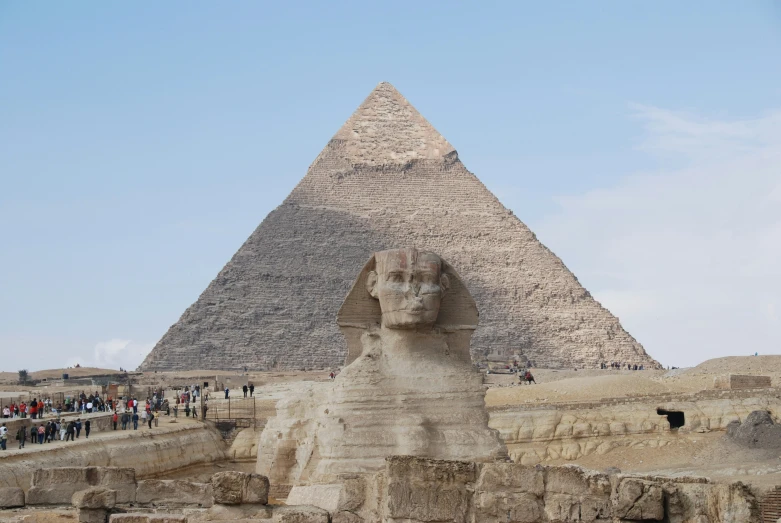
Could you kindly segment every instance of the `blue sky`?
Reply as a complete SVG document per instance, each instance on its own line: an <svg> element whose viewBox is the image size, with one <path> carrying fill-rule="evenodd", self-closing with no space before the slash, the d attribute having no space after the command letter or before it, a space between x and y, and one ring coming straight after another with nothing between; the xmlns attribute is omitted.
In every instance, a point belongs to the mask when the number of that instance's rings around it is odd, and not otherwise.
<svg viewBox="0 0 781 523"><path fill-rule="evenodd" d="M781 7L775 2L612 2L557 4L524 2L178 2L150 3L0 2L0 370L51 368L74 363L134 366L204 288L268 212L285 198L329 139L379 81L391 81L458 150L461 160L570 267L583 283L665 365L689 365L719 355L781 352L781 251L781 115Z"/></svg>

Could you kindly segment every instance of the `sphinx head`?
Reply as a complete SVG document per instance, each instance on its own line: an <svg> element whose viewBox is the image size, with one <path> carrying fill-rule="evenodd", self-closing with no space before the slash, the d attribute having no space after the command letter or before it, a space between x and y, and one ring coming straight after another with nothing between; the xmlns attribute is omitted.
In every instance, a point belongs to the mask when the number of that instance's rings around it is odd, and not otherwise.
<svg viewBox="0 0 781 523"><path fill-rule="evenodd" d="M449 277L443 272L443 261L436 254L411 248L375 252L376 268L370 272L366 280L366 288L370 295L379 301L382 314L382 326L394 329L415 329L423 327L431 327L436 323L442 298L450 285Z"/></svg>

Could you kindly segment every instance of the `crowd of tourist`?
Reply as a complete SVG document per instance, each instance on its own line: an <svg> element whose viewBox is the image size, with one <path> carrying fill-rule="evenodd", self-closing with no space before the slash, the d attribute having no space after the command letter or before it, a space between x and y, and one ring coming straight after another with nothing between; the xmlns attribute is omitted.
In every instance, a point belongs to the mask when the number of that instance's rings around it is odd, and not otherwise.
<svg viewBox="0 0 781 523"><path fill-rule="evenodd" d="M600 369L625 370L630 370L635 371L640 370L644 370L644 364L634 364L619 362L609 362L611 363L602 362L600 365Z"/></svg>
<svg viewBox="0 0 781 523"><path fill-rule="evenodd" d="M103 400L98 392L87 394L83 390L76 398L66 397L62 403L53 404L50 398L34 399L28 403L24 401L13 402L3 407L1 416L5 419L23 418L42 419L48 415L55 415L72 412L80 412L84 414L96 412L108 412L112 410L113 401L111 397Z"/></svg>

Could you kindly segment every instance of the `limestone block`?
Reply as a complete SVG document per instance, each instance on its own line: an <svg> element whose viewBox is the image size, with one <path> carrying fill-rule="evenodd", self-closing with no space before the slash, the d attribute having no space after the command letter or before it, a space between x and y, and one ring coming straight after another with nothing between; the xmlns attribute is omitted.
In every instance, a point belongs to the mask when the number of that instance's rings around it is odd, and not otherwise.
<svg viewBox="0 0 781 523"><path fill-rule="evenodd" d="M331 519L331 523L364 523L364 519L352 512L346 511L339 511L334 514Z"/></svg>
<svg viewBox="0 0 781 523"><path fill-rule="evenodd" d="M321 508L310 506L285 506L283 507L275 508L273 512L273 519L274 523L329 523L329 513Z"/></svg>
<svg viewBox="0 0 781 523"><path fill-rule="evenodd" d="M154 506L168 506L195 505L207 508L212 506L214 502L213 490L211 483L198 483L180 480L139 480L136 495L136 502L140 504L150 504Z"/></svg>
<svg viewBox="0 0 781 523"><path fill-rule="evenodd" d="M591 472L574 466L546 468L545 501L545 511L548 518L553 521L594 521L598 519L606 519L610 517L611 507L610 501L611 487L608 475Z"/></svg>
<svg viewBox="0 0 781 523"><path fill-rule="evenodd" d="M23 523L74 523L77 519L77 514L71 510L36 510L35 512L22 516L21 521ZM17 519L7 520L10 523L16 523L20 521Z"/></svg>
<svg viewBox="0 0 781 523"><path fill-rule="evenodd" d="M613 512L614 516L631 520L653 520L658 521L664 519L663 492L661 486L649 481L629 478L624 478L620 482L612 498Z"/></svg>
<svg viewBox="0 0 781 523"><path fill-rule="evenodd" d="M135 501L136 488L135 475L135 470L131 468L105 467L65 467L61 468L39 469L33 473L32 486L27 493L27 504L70 504L73 496L76 492L98 486L116 491L116 503L131 503Z"/></svg>
<svg viewBox="0 0 781 523"><path fill-rule="evenodd" d="M343 488L341 484L330 484L328 485L296 486L292 488L286 500L286 505L307 505L321 508L331 513L336 513L339 509L339 503Z"/></svg>
<svg viewBox="0 0 781 523"><path fill-rule="evenodd" d="M80 508L78 511L78 517L79 523L106 523L108 518L108 511L103 508Z"/></svg>
<svg viewBox="0 0 781 523"><path fill-rule="evenodd" d="M273 517L272 511L273 507L269 505L252 504L244 505L225 505L215 504L201 515L200 519L204 521L225 521L269 519Z"/></svg>
<svg viewBox="0 0 781 523"><path fill-rule="evenodd" d="M212 475L211 482L214 498L214 502L224 504L256 503L265 505L268 501L269 481L267 477L259 475L233 471L216 473Z"/></svg>
<svg viewBox="0 0 781 523"><path fill-rule="evenodd" d="M542 497L544 493L544 472L542 468L531 467L512 463L490 463L482 466L475 490L475 517L477 521L489 523L494 522L533 523L542 519L544 514L544 505Z"/></svg>
<svg viewBox="0 0 781 523"><path fill-rule="evenodd" d="M187 523L187 519L184 515L168 514L134 513L124 513L120 514L110 514L109 523Z"/></svg>
<svg viewBox="0 0 781 523"><path fill-rule="evenodd" d="M72 497L72 504L79 509L108 509L112 508L116 505L117 493L116 491L100 487L94 487L74 493Z"/></svg>
<svg viewBox="0 0 781 523"><path fill-rule="evenodd" d="M387 479L387 519L414 520L422 522L449 521L457 523L466 523L470 509L472 494L471 490L477 478L477 464L468 462L434 460L405 456L394 456L387 459L386 475Z"/></svg>
<svg viewBox="0 0 781 523"><path fill-rule="evenodd" d="M8 487L4 488L0 488L0 509L4 509L22 507L25 505L25 497L24 492L21 488L15 487Z"/></svg>

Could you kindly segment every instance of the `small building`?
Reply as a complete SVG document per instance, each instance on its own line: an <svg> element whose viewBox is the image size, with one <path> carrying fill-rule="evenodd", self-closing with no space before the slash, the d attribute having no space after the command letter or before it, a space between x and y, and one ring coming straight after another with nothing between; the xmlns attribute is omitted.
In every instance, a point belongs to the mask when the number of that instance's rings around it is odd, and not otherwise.
<svg viewBox="0 0 781 523"><path fill-rule="evenodd" d="M759 388L767 388L771 387L771 376L744 375L728 374L714 377L714 388L718 390L754 389Z"/></svg>

